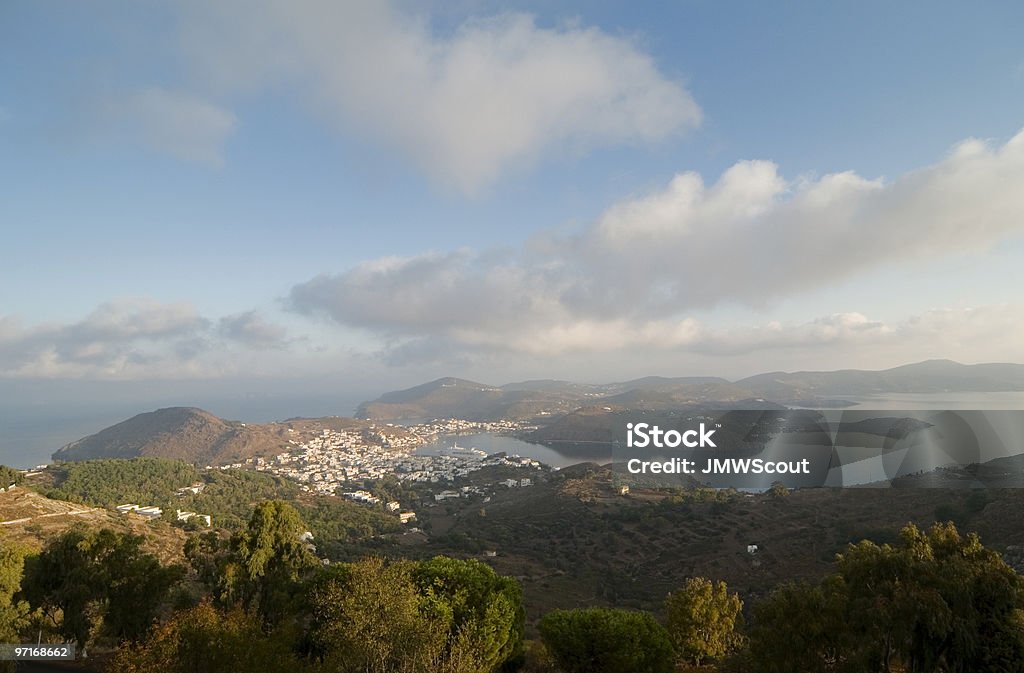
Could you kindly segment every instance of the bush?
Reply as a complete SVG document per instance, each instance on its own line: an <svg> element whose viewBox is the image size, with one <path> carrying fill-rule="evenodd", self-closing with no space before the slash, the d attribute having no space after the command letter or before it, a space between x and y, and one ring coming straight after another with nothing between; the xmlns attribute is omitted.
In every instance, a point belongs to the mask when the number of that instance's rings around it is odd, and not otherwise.
<svg viewBox="0 0 1024 673"><path fill-rule="evenodd" d="M565 611L557 610L546 614L538 626L545 648L565 673L670 673L674 667L674 654L668 633L649 613L601 608L592 608Z"/></svg>

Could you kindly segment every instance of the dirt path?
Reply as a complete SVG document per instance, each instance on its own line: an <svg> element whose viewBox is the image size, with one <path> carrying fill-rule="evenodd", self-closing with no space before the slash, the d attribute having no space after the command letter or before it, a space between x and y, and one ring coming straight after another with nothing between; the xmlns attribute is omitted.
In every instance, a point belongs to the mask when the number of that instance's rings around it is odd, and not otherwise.
<svg viewBox="0 0 1024 673"><path fill-rule="evenodd" d="M31 522L31 521L41 519L60 516L73 515L79 515L96 511L100 508L84 508L62 512L58 512L39 515L32 517L27 517L0 522L0 525L12 525Z"/></svg>

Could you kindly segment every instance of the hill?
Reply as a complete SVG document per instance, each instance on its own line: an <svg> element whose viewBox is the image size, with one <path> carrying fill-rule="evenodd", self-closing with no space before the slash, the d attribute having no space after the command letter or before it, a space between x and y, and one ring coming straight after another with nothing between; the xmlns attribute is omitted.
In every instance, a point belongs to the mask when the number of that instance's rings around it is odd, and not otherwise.
<svg viewBox="0 0 1024 673"><path fill-rule="evenodd" d="M1024 530L1014 512L1024 505L1024 489L994 489L972 497L972 491L937 489L811 489L794 491L783 497L697 489L661 488L636 483L633 478L594 464L581 464L558 471L546 484L496 493L488 503L462 499L421 510L418 515L431 538L417 547L404 547L401 554L428 557L438 554L481 557L499 573L515 576L523 585L530 623L550 609L600 605L657 610L667 593L681 587L689 576L703 576L724 580L746 600L764 595L783 582L823 577L848 543L866 539L895 543L899 529L910 521L924 528L952 513L963 531L979 531L984 542L999 550L1011 550L1024 543ZM619 489L624 482L632 485L629 493L622 495ZM753 555L746 550L751 543L759 547Z"/></svg>
<svg viewBox="0 0 1024 673"><path fill-rule="evenodd" d="M598 405L620 408L655 410L715 402L748 403L772 402L785 405L823 408L853 406L842 397L890 393L978 392L1024 391L1024 365L1004 363L966 365L947 360L931 360L879 371L859 370L773 372L755 375L732 382L720 377L702 376L671 377L651 376L621 382L602 384L581 384L559 380L531 380L496 386L450 377L382 395L378 399L361 404L356 417L367 419L421 419L453 417L475 420L494 420L500 418L543 420L587 406Z"/></svg>
<svg viewBox="0 0 1024 673"><path fill-rule="evenodd" d="M967 365L948 360L930 360L879 371L851 370L828 371L776 372L762 374L739 380L736 385L746 388L762 396L776 399L806 396L866 395L881 393L987 392L1024 391L1024 364L995 363Z"/></svg>
<svg viewBox="0 0 1024 673"><path fill-rule="evenodd" d="M249 424L222 419L202 409L183 407L173 407L140 414L69 444L54 453L53 458L58 461L80 461L98 459L149 457L184 461L198 466L235 464L253 457L275 455L295 442L306 440L326 429L364 432L367 442L379 441L381 429L368 422L345 417L293 418L285 421L261 424ZM408 435L404 428L388 427L386 431L390 440Z"/></svg>
<svg viewBox="0 0 1024 673"><path fill-rule="evenodd" d="M688 386L710 384L729 384L728 380L720 377L700 376L678 377L649 376L619 383L609 384L605 387L611 391L650 390L672 390Z"/></svg>
<svg viewBox="0 0 1024 673"><path fill-rule="evenodd" d="M5 540L24 544L38 550L50 539L75 526L82 525L92 528L110 528L120 532L144 536L145 540L143 547L166 563L182 561L185 532L163 521L149 522L135 516L125 516L110 510L46 497L29 488L20 487L6 492L0 492L0 529Z"/></svg>
<svg viewBox="0 0 1024 673"><path fill-rule="evenodd" d="M234 461L279 450L286 442L283 431L276 431L266 426L225 421L202 409L183 407L173 407L140 414L127 420L66 445L52 455L55 460L76 461L100 458L128 458L144 456L168 458L198 464L215 464Z"/></svg>
<svg viewBox="0 0 1024 673"><path fill-rule="evenodd" d="M471 420L529 419L543 415L566 413L578 406L576 402L583 398L584 392L567 392L563 386L553 386L557 391L526 389L522 384L501 388L462 379L448 377L403 390L388 393L371 402L365 402L357 409L356 417L362 419L426 419L456 417ZM550 388L550 382L535 382L541 388Z"/></svg>

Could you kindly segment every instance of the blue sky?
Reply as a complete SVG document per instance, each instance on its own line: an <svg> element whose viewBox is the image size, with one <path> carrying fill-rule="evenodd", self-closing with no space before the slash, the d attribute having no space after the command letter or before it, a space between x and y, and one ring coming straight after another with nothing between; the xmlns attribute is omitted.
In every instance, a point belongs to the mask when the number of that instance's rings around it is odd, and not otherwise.
<svg viewBox="0 0 1024 673"><path fill-rule="evenodd" d="M256 389L336 377L367 393L451 374L497 383L537 377L607 380L650 374L746 375L773 369L886 367L929 357L1023 361L1024 236L1024 56L1021 3L660 3L641 10L626 3L267 2L7 2L0 8L0 377L10 381L148 381L179 390L232 383Z"/></svg>

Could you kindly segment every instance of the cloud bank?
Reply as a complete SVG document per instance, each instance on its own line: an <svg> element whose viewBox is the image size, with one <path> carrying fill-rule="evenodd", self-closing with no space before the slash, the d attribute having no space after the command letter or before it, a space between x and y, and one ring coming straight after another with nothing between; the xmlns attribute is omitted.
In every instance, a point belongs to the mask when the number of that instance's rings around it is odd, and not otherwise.
<svg viewBox="0 0 1024 673"><path fill-rule="evenodd" d="M339 274L318 276L291 289L289 305L300 313L325 315L340 324L366 329L387 339L396 353L424 352L424 345L552 355L581 350L598 352L637 347L684 348L706 351L746 348L744 340L768 345L833 340L847 334L874 336L905 332L909 326L883 326L857 314L830 316L805 326L764 326L747 335L712 334L689 317L694 311L729 304L755 307L893 265L988 247L1024 228L1024 135L1023 131L999 147L976 140L963 141L938 163L890 181L864 178L851 172L786 180L771 161L741 161L708 186L696 173L679 173L664 188L617 203L574 236L544 235L519 250L452 251L369 261Z"/></svg>
<svg viewBox="0 0 1024 673"><path fill-rule="evenodd" d="M203 317L187 302L164 303L146 299L127 299L102 304L84 318L72 323L24 327L12 317L0 316L0 378L82 378L111 379L166 378L172 379L217 377L226 373L236 373L246 352L271 348L283 348L287 343L287 334L283 328L266 321L254 311L225 317L216 322Z"/></svg>

